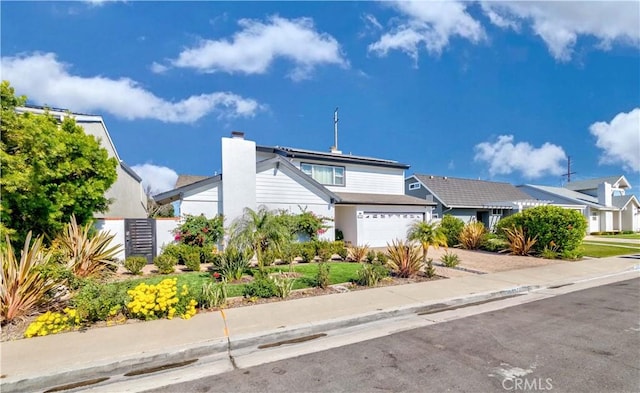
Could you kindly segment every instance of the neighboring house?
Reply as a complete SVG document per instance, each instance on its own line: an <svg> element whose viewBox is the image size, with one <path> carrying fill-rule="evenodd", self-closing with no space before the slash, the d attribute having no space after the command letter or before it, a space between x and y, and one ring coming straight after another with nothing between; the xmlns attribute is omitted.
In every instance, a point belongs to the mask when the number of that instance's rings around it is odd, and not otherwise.
<svg viewBox="0 0 640 393"><path fill-rule="evenodd" d="M112 201L107 212L94 214L95 218L146 218L147 198L142 185L142 179L120 159L106 127L102 117L98 115L92 115L72 113L63 110L29 106L15 108L18 113L29 112L42 115L46 110L51 115L61 120L66 116L72 116L78 125L82 127L87 134L95 136L99 141L102 147L107 150L109 157L115 157L120 164L116 167L117 179L104 196Z"/></svg>
<svg viewBox="0 0 640 393"><path fill-rule="evenodd" d="M626 195L625 192L632 187L624 176L611 176L567 183L564 187L553 187L527 184L518 187L523 191L535 198L547 199L551 200L552 204L575 209L581 211L588 221L588 232L640 231L640 203L634 195Z"/></svg>
<svg viewBox="0 0 640 393"><path fill-rule="evenodd" d="M501 218L528 208L547 204L547 201L532 199L529 195L508 183L496 182L429 175L415 174L405 179L405 194L436 203L433 213L433 219L441 219L446 213L462 220L466 223L472 221L482 222L488 228L492 228Z"/></svg>
<svg viewBox="0 0 640 393"><path fill-rule="evenodd" d="M432 202L404 195L404 172L410 166L394 161L343 154L334 149L330 152L322 152L282 147L257 146L255 142L244 139L244 133L234 131L231 138L222 138L222 174L208 177L180 176L175 189L153 196L160 205L178 201L180 214L203 214L208 217L223 213L226 226L242 215L245 208L255 209L263 205L272 210L286 210L295 214L308 211L330 219L328 230L320 238L334 240L334 229L342 230L345 242L355 245L384 246L395 238L404 239L410 224L417 220L429 220Z"/></svg>

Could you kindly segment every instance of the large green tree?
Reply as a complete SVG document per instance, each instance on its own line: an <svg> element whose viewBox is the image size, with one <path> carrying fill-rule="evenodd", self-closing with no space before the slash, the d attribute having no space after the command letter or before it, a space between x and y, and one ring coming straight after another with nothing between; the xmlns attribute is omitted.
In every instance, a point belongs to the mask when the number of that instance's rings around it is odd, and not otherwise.
<svg viewBox="0 0 640 393"><path fill-rule="evenodd" d="M85 133L72 117L67 116L61 121L48 114L16 113L16 107L26 104L26 96L16 96L14 90L6 80L1 83L1 150L0 154L1 172L0 184L2 191L0 218L2 223L0 229L3 242L5 233L19 245L31 230L36 234L44 234L51 238L58 233L74 214L80 225L90 220L95 212L103 212L108 209L109 201L103 194L116 181L117 160L109 157L107 152L95 137Z"/></svg>

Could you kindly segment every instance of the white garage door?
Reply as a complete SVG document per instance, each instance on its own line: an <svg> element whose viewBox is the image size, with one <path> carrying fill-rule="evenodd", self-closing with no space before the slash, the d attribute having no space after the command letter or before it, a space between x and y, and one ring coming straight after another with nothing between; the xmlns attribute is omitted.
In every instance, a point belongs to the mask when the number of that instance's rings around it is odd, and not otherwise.
<svg viewBox="0 0 640 393"><path fill-rule="evenodd" d="M425 215L421 213L383 212L364 212L359 218L361 221L361 232L358 237L358 244L367 244L371 247L384 247L389 243L396 239L402 240L406 239L407 232L411 224L416 221L422 221Z"/></svg>

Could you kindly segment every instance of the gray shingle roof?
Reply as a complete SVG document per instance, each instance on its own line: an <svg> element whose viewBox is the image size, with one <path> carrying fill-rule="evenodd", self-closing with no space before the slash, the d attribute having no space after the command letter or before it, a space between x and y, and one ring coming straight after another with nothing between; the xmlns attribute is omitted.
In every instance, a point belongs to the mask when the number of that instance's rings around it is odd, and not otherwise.
<svg viewBox="0 0 640 393"><path fill-rule="evenodd" d="M508 183L446 177L415 174L414 176L419 180L433 193L435 198L439 199L445 206L452 207L475 207L480 208L493 203L510 201L531 200L531 196L512 185Z"/></svg>
<svg viewBox="0 0 640 393"><path fill-rule="evenodd" d="M629 185L624 176L619 175L617 176L611 176L570 182L564 185L564 188L571 190L577 191L590 190L597 189L599 185L605 182L613 185L619 181L619 180L624 179L621 185L623 189L629 186Z"/></svg>
<svg viewBox="0 0 640 393"><path fill-rule="evenodd" d="M402 205L425 206L432 206L436 203L426 201L426 200L406 195L375 194L361 193L344 193L336 192L336 193L340 199L336 204L353 204L376 205Z"/></svg>
<svg viewBox="0 0 640 393"><path fill-rule="evenodd" d="M622 209L628 204L630 200L635 199L635 195L631 195L617 196L617 195L612 197L612 205L620 209Z"/></svg>
<svg viewBox="0 0 640 393"><path fill-rule="evenodd" d="M572 200L578 204L585 204L594 207L599 208L603 208L604 206L598 203L598 199L595 197L586 194L560 187L533 185L528 184L524 187L529 187L540 190L547 193L561 197L567 199Z"/></svg>
<svg viewBox="0 0 640 393"><path fill-rule="evenodd" d="M179 188L205 179L211 176L189 175L179 175L175 185L174 188Z"/></svg>

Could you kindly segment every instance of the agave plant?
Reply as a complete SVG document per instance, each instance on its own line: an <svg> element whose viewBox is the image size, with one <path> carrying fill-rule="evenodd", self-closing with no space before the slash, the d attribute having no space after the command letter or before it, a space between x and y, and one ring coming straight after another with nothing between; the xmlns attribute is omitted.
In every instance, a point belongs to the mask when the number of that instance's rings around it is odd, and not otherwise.
<svg viewBox="0 0 640 393"><path fill-rule="evenodd" d="M0 322L4 324L16 318L26 315L47 301L47 293L57 287L60 283L53 279L45 277L41 272L39 268L47 264L51 258L51 253L42 246L43 237L39 237L30 245L32 233L28 232L19 261L16 256L7 235L6 246L1 252L2 274L0 278Z"/></svg>
<svg viewBox="0 0 640 393"><path fill-rule="evenodd" d="M461 245L464 249L473 250L477 250L481 246L485 236L486 229L483 223L474 221L465 225L459 236L459 240Z"/></svg>
<svg viewBox="0 0 640 393"><path fill-rule="evenodd" d="M411 277L416 275L421 269L423 265L422 257L419 248L413 246L410 242L406 242L399 240L394 240L391 245L387 244L387 252L388 256L387 265L396 276L401 277Z"/></svg>
<svg viewBox="0 0 640 393"><path fill-rule="evenodd" d="M91 277L103 272L106 267L111 266L115 266L115 258L122 245L111 246L112 241L115 236L107 232L100 232L96 234L91 234L91 224L89 223L84 226L78 226L74 215L69 223L57 238L68 259L67 266L77 277Z"/></svg>
<svg viewBox="0 0 640 393"><path fill-rule="evenodd" d="M523 228L519 226L514 226L511 228L503 228L508 240L509 249L511 252L511 254L517 255L521 255L525 256L530 254L534 245L537 241L537 236L532 238L528 236Z"/></svg>
<svg viewBox="0 0 640 393"><path fill-rule="evenodd" d="M352 246L348 248L348 254L347 259L348 259L355 262L361 262L366 256L369 251L369 247L367 244L360 246Z"/></svg>

